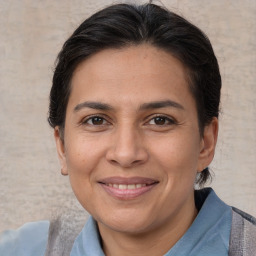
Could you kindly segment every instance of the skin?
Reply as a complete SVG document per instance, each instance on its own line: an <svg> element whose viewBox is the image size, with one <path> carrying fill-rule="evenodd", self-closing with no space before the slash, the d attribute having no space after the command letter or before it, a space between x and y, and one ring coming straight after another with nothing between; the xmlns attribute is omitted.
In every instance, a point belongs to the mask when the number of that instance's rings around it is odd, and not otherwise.
<svg viewBox="0 0 256 256"><path fill-rule="evenodd" d="M67 108L65 125L64 138L60 136L59 126L55 128L55 136L58 154L62 168L62 174L69 175L71 185L76 196L82 205L97 221L103 244L103 248L106 255L163 255L179 240L189 227L195 218L197 213L194 200L194 181L197 173L203 170L213 159L218 129L218 122L215 117L210 124L205 127L203 137L199 133L198 120L195 101L189 89L184 66L175 58L171 54L147 44L132 46L121 49L112 49L104 50L92 56L80 64L74 72L71 85L72 89ZM123 178L138 177L149 178L157 182L149 191L133 198L117 198L109 194L99 182L106 178L115 176ZM158 101L162 104L151 104Z"/></svg>

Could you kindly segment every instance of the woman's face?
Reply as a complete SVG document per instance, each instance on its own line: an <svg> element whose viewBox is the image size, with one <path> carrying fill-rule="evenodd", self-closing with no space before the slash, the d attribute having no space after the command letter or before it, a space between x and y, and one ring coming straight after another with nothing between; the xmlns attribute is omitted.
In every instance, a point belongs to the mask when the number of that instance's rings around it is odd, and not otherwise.
<svg viewBox="0 0 256 256"><path fill-rule="evenodd" d="M195 101L189 90L184 67L178 60L168 53L149 45L142 45L118 49L112 49L104 50L94 55L80 64L74 72L71 85L72 89L67 108L63 143L60 137L58 127L54 130L63 174L69 174L71 185L77 198L83 206L98 222L100 227L123 232L138 233L155 229L164 226L172 225L175 219L181 219L191 211L195 211L193 192L194 179L198 171L202 171L212 160L216 137L217 125L210 124L202 138L199 133L198 120Z"/></svg>

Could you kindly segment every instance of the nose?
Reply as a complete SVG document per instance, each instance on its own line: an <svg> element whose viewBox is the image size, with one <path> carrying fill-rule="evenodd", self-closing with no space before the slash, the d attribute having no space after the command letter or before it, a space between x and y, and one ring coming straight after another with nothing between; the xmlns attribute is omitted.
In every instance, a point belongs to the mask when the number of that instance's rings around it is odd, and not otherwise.
<svg viewBox="0 0 256 256"><path fill-rule="evenodd" d="M136 129L130 126L122 127L117 129L114 133L111 143L106 155L107 160L112 163L120 166L126 168L132 167L146 162L148 158L147 150L143 142L143 138Z"/></svg>

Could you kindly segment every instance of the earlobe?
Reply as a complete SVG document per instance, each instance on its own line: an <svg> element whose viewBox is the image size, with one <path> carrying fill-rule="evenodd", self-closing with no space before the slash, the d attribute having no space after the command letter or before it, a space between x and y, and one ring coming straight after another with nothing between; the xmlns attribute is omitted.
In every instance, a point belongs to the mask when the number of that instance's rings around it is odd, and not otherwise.
<svg viewBox="0 0 256 256"><path fill-rule="evenodd" d="M54 137L55 139L57 152L61 167L61 174L64 175L68 175L66 160L65 151L64 143L64 139L61 133L59 125L54 128Z"/></svg>
<svg viewBox="0 0 256 256"><path fill-rule="evenodd" d="M198 165L198 172L200 172L204 170L205 168L209 166L209 165L212 161L214 156L216 144L217 143L218 131L218 120L215 116L210 123L211 124L206 125L204 128L203 138L201 140L201 148Z"/></svg>

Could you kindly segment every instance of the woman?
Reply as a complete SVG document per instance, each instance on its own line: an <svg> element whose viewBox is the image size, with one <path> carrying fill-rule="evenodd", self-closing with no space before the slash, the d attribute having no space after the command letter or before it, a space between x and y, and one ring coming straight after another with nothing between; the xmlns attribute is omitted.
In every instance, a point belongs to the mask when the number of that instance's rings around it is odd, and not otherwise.
<svg viewBox="0 0 256 256"><path fill-rule="evenodd" d="M194 186L203 186L210 177L208 166L213 159L218 131L218 121L221 81L218 64L209 40L199 29L184 19L173 13L153 4L139 5L118 4L104 9L83 22L65 43L58 57L50 96L49 123L54 129L54 135L63 175L69 175L71 185L78 200L91 216L79 235L73 239L60 240L61 248L55 243L63 232L71 232L56 221L36 223L23 227L16 234L3 234L1 249L4 255L91 255L169 255L253 255L255 248L256 231L254 218L223 203L210 188L195 191Z"/></svg>

